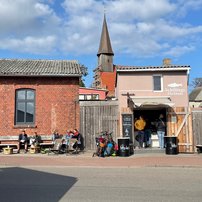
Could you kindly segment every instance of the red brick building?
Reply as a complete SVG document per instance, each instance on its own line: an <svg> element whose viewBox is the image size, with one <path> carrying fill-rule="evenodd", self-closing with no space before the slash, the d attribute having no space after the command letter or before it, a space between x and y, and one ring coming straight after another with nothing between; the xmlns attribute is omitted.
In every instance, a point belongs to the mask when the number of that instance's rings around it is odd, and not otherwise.
<svg viewBox="0 0 202 202"><path fill-rule="evenodd" d="M79 90L79 99L80 101L85 100L106 100L106 96L108 92L106 89L98 89L92 88L80 87Z"/></svg>
<svg viewBox="0 0 202 202"><path fill-rule="evenodd" d="M1 59L0 62L0 135L16 135L19 133L19 129L25 129L29 135L36 131L40 134L51 134L53 130L57 129L59 133L64 134L66 129L71 128L79 128L79 113L80 115L79 106L79 80L82 74L81 66L76 61L32 60L11 60Z"/></svg>

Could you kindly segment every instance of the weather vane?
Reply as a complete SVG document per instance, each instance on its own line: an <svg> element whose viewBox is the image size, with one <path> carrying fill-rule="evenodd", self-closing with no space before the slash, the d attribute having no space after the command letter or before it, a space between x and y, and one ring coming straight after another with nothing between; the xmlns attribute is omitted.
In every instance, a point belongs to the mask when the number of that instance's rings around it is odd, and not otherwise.
<svg viewBox="0 0 202 202"><path fill-rule="evenodd" d="M104 0L103 2L104 14L105 16L106 12L106 6Z"/></svg>

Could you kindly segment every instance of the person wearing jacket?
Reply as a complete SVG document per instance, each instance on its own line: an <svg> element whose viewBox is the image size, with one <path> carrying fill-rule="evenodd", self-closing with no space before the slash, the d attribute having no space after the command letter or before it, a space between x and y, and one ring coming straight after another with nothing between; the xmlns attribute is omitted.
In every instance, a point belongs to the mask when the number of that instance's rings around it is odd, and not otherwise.
<svg viewBox="0 0 202 202"><path fill-rule="evenodd" d="M161 113L157 122L156 129L157 127L157 133L159 141L159 145L162 150L164 147L164 139L166 127L164 120L163 121L164 115L162 114Z"/></svg>
<svg viewBox="0 0 202 202"><path fill-rule="evenodd" d="M136 120L134 126L135 124L135 127L138 131L137 137L138 135L138 140L140 148L144 147L143 146L144 138L144 129L146 125L146 122L142 116L140 116L139 119Z"/></svg>

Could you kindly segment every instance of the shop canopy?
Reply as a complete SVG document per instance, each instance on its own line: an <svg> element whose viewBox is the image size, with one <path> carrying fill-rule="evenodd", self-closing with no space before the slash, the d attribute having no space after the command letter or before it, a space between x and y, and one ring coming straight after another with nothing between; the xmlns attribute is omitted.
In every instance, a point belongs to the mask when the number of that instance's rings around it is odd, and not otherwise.
<svg viewBox="0 0 202 202"><path fill-rule="evenodd" d="M174 106L174 103L172 103L170 97L160 96L156 97L158 96L153 97L155 96L149 97L150 96L146 97L141 97L131 96L130 98L134 105L134 108L142 107L144 108L148 108L152 107L150 108L163 107L170 107Z"/></svg>

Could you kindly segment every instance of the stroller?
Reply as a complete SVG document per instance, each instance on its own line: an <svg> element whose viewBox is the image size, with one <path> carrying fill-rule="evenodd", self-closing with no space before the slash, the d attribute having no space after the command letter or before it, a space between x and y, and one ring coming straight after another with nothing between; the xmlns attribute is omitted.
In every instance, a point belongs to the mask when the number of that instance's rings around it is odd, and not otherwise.
<svg viewBox="0 0 202 202"><path fill-rule="evenodd" d="M112 135L112 133L108 133L106 130L105 132L103 132L100 136L95 138L96 144L96 148L97 146L96 152L94 152L92 157L96 156L100 157L111 156L114 152L115 151L114 148L116 144L115 143L113 140Z"/></svg>

